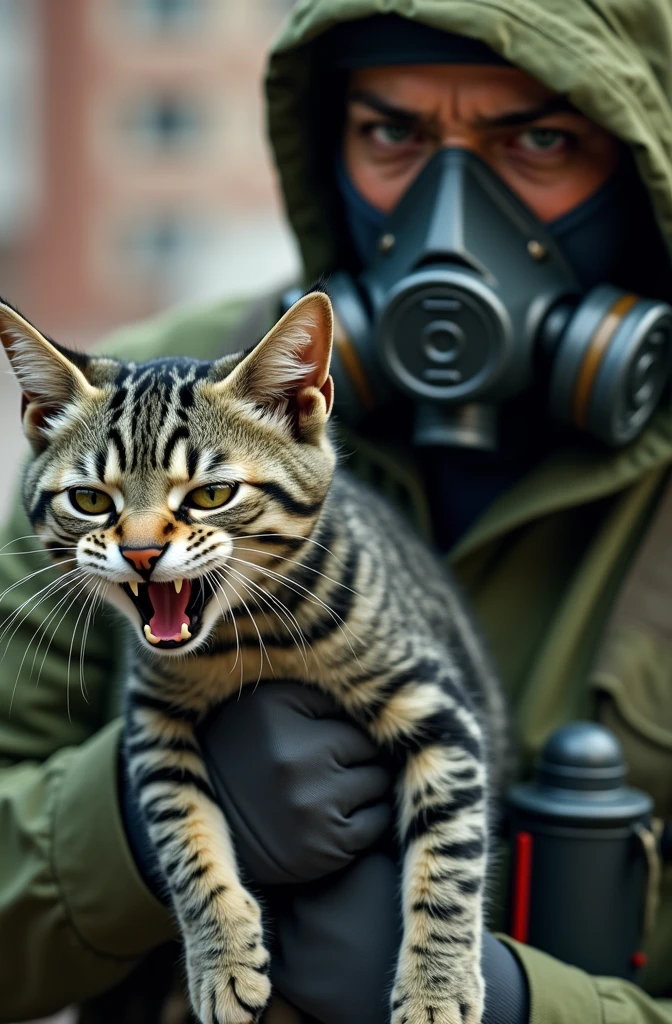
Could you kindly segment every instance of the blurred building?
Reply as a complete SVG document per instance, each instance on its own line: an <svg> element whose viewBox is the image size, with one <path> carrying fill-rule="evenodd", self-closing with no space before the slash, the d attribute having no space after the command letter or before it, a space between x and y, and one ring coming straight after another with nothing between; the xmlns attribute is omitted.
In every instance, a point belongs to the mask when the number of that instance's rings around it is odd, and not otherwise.
<svg viewBox="0 0 672 1024"><path fill-rule="evenodd" d="M113 324L139 317L172 303L258 289L291 276L295 263L294 248L282 220L265 143L261 83L265 51L291 0L0 0L0 293L16 303L39 326L58 339L87 341Z"/></svg>
<svg viewBox="0 0 672 1024"><path fill-rule="evenodd" d="M293 243L283 222L264 136L262 80L265 51L293 0L0 0L0 294L19 307L40 329L65 344L86 345L111 327L152 313L176 302L212 300L230 294L252 293L291 278L297 265ZM10 372L0 372L0 427L5 475L11 478L26 447L21 433L19 388ZM0 491L0 518L16 498L7 486Z"/></svg>

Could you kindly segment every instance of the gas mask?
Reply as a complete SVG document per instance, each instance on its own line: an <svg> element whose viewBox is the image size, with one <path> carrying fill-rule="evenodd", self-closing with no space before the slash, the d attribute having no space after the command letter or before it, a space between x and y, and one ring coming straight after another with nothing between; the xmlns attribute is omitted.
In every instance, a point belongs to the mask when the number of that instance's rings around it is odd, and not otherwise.
<svg viewBox="0 0 672 1024"><path fill-rule="evenodd" d="M326 284L337 318L333 369L337 413L353 426L367 414L398 403L402 394L414 405L414 443L421 445L442 445L496 450L498 408L533 389L542 389L549 416L586 432L614 447L625 445L641 432L660 400L669 380L672 343L672 308L663 302L642 298L605 283L584 291L547 228L481 159L464 150L445 149L435 154L385 221L374 257L357 280L343 272L333 274Z"/></svg>

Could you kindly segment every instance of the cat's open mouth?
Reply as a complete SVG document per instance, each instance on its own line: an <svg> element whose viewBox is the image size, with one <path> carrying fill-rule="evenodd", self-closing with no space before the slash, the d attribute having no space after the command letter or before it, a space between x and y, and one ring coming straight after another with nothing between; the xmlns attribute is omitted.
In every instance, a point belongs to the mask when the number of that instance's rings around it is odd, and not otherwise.
<svg viewBox="0 0 672 1024"><path fill-rule="evenodd" d="M159 648L176 648L184 645L196 635L200 629L203 609L212 592L205 579L184 579L163 583L123 583L122 588L131 599L138 611L142 622L143 632L148 643Z"/></svg>

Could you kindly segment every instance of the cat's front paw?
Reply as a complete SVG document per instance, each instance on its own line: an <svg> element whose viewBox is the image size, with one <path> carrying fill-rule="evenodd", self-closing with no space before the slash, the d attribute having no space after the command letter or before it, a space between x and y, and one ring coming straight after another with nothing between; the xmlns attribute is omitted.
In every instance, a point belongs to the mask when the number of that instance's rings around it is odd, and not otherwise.
<svg viewBox="0 0 672 1024"><path fill-rule="evenodd" d="M269 999L271 988L268 976L268 955L260 945L258 957L264 965L262 969L247 962L228 963L223 961L196 974L189 982L191 1002L201 1024L257 1024Z"/></svg>
<svg viewBox="0 0 672 1024"><path fill-rule="evenodd" d="M196 937L187 941L187 970L190 996L193 1009L202 1024L257 1024L270 996L271 989L269 977L270 957L263 944L259 908L253 898L243 895L244 913L220 921L218 926L205 926Z"/></svg>
<svg viewBox="0 0 672 1024"><path fill-rule="evenodd" d="M391 1003L392 1007L391 1024L480 1024L484 1007L484 986L480 973L442 978L439 984L432 984L432 978L407 977L400 973L394 986Z"/></svg>

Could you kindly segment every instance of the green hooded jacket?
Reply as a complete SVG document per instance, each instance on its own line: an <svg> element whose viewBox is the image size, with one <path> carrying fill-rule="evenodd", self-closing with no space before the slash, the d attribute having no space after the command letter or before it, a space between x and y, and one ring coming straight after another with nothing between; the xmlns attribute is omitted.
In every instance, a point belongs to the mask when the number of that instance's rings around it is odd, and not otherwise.
<svg viewBox="0 0 672 1024"><path fill-rule="evenodd" d="M661 410L639 440L618 453L572 449L556 452L484 513L449 557L476 611L508 691L524 768L556 725L584 716L598 716L618 733L631 766L631 782L653 794L659 817L672 818L672 542L672 516L661 515L672 456L672 414ZM126 842L117 801L118 710L123 673L123 630L111 612L99 615L87 634L84 689L80 684L80 606L35 597L50 575L29 575L46 564L38 555L17 553L35 548L17 499L15 513L0 535L0 576L4 653L0 691L0 1023L34 1017L102 992L123 979L146 953L176 934L172 919L141 882ZM313 72L310 42L336 22L392 11L442 29L476 37L556 91L632 147L662 230L672 252L672 0L305 0L296 6L274 48L268 72L269 124L289 216L300 243L308 280L333 268L334 248L328 209L312 171L306 114ZM616 979L594 978L525 946L511 943L530 980L532 1024L672 1024L672 992L672 867L664 871L659 914L647 948L649 960L642 989ZM182 352L207 359L257 338L240 336L249 303L240 300L201 310L181 310L120 332L101 347L108 353L140 359ZM374 480L427 531L428 513L410 451L385 451L358 437L349 466ZM645 552L650 571L636 594L622 583ZM261 317L269 327L276 313L270 304Z"/></svg>

